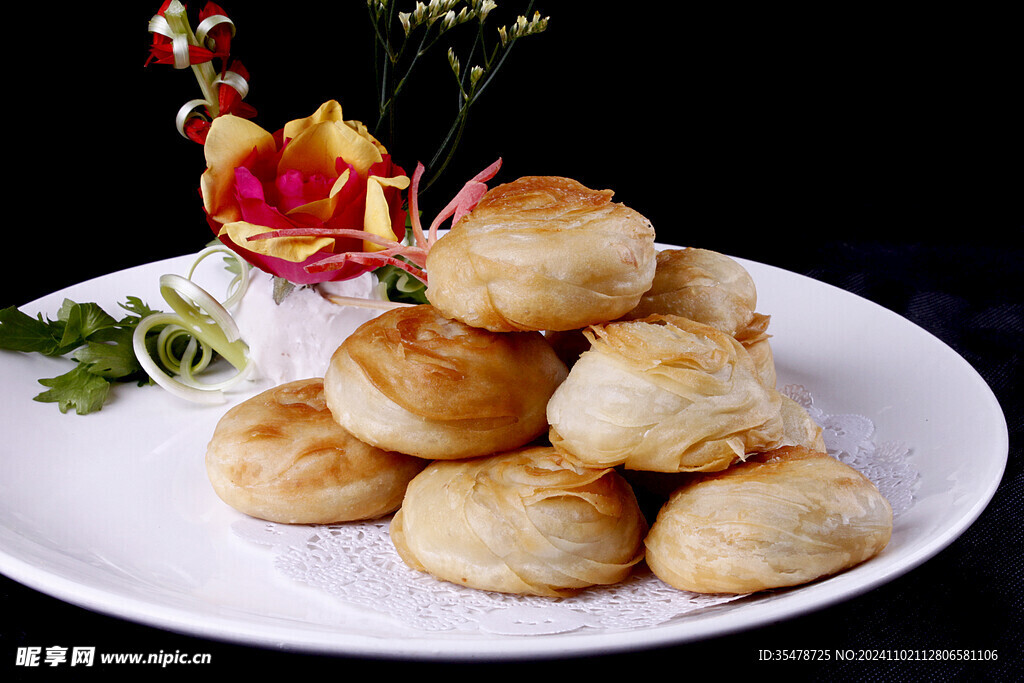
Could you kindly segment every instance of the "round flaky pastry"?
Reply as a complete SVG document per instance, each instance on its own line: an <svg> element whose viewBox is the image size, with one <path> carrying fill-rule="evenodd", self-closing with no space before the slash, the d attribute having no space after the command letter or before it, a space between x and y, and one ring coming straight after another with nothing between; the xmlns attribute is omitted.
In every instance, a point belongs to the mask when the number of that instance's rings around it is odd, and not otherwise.
<svg viewBox="0 0 1024 683"><path fill-rule="evenodd" d="M892 530L892 508L873 483L860 473L828 455L800 447L788 447L759 455L720 473L695 475L675 492L660 511L646 539L646 559L654 574L670 585L691 592L741 594L806 583L848 569L877 555L888 543Z"/></svg>
<svg viewBox="0 0 1024 683"><path fill-rule="evenodd" d="M586 331L592 347L581 355L547 405L551 444L580 461L591 466L624 466L629 469L664 472L721 470L750 453L782 446L785 433L781 394L763 384L746 349L733 337L710 326L675 316L653 316L642 319L590 326Z"/></svg>
<svg viewBox="0 0 1024 683"><path fill-rule="evenodd" d="M429 304L393 309L362 325L338 347L325 374L326 400L337 422L361 439L378 447L431 459L453 459L487 455L525 445L546 432L546 402L568 371L540 332L494 333L445 318Z"/></svg>
<svg viewBox="0 0 1024 683"><path fill-rule="evenodd" d="M648 527L630 487L613 469L584 469L565 460L551 447L534 447L483 458L459 461L434 461L410 485L403 505L390 524L390 536L401 558L412 568L430 573L439 579L479 589L508 593L560 597L571 595L588 586L613 584L625 579L643 556L643 539Z"/></svg>
<svg viewBox="0 0 1024 683"><path fill-rule="evenodd" d="M206 458L207 473L214 490L224 502L247 515L280 523L329 523L375 518L391 513L399 507L408 482L426 465L426 461L403 454L385 451L363 443L337 424L327 408L321 379L314 378L286 383L259 394L231 408L220 420L209 443Z"/></svg>
<svg viewBox="0 0 1024 683"><path fill-rule="evenodd" d="M767 331L771 317L757 312L757 294L754 281L747 270L737 261L723 254L710 250L690 247L679 249L666 249L658 252L656 270L652 285L634 309L625 315L622 319L638 319L658 314L676 315L709 325L736 338L750 353L766 386L775 386L776 380L774 362Z"/></svg>
<svg viewBox="0 0 1024 683"><path fill-rule="evenodd" d="M474 209L431 247L426 263L429 280L427 299L446 315L475 326L497 331L530 330L567 330L615 319L632 309L653 281L656 257L654 229L645 217L625 205L611 202L612 190L594 191L567 177L529 176L496 187L487 192Z"/></svg>
<svg viewBox="0 0 1024 683"><path fill-rule="evenodd" d="M678 249L665 249L658 252L655 275L650 289L645 292L637 306L623 317L629 319L643 318L656 314L672 314L710 325L742 341L762 337L769 323L769 317L756 312L757 298L755 283L745 268L737 261L727 256L710 250L691 247Z"/></svg>

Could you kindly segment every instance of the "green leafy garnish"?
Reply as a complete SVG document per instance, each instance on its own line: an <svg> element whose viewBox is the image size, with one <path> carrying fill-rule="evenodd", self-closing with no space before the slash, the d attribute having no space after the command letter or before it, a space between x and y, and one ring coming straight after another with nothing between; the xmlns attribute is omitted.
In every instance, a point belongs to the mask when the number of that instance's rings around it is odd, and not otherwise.
<svg viewBox="0 0 1024 683"><path fill-rule="evenodd" d="M426 285L421 281L400 268L389 264L375 270L374 272L384 289L385 295L388 301L418 304L424 304L428 303L426 296Z"/></svg>
<svg viewBox="0 0 1024 683"><path fill-rule="evenodd" d="M62 414L73 408L80 415L94 412L101 409L109 394L110 382L98 374L94 374L87 365L79 364L70 371L57 377L39 380L40 384L51 388L35 397L36 401L57 403Z"/></svg>
<svg viewBox="0 0 1024 683"><path fill-rule="evenodd" d="M33 317L12 306L0 311L0 349L56 357L67 356L77 364L72 370L56 377L38 380L48 389L33 398L38 401L56 403L62 414L72 410L81 415L99 411L106 401L112 383L134 381L145 384L149 379L136 358L132 340L134 330L141 319L154 312L137 297L129 297L121 306L128 314L117 320L95 303L78 303L66 298L57 313L56 319L44 318L42 314Z"/></svg>

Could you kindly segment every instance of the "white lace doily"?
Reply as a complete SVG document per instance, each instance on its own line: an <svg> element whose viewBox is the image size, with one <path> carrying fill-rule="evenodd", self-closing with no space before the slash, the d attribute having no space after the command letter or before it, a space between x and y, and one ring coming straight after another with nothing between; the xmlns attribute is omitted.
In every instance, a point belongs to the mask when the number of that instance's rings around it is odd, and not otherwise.
<svg viewBox="0 0 1024 683"><path fill-rule="evenodd" d="M319 526L283 525L247 518L234 524L233 531L244 539L272 547L275 566L284 576L315 588L344 603L387 615L410 627L426 631L475 631L499 635L546 635L592 628L607 630L650 627L743 597L690 594L670 587L641 566L632 578L613 586L591 588L571 598L552 599L487 592L448 583L408 567L399 558L388 536L388 520ZM821 427L829 453L868 476L889 500L897 517L911 507L918 474L908 461L909 447L894 443L875 444L873 421L858 415L828 415L816 407L807 389L792 384L781 391L803 405Z"/></svg>

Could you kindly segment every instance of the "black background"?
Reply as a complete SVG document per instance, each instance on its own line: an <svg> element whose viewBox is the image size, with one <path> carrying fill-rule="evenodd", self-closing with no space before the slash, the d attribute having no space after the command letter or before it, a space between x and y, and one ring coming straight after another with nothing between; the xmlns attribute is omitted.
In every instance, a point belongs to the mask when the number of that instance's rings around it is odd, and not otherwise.
<svg viewBox="0 0 1024 683"><path fill-rule="evenodd" d="M610 9L583 0L546 0L537 7L552 18L548 32L522 41L473 111L457 160L423 203L430 215L468 178L500 156L505 164L495 183L530 174L561 174L602 189L651 218L662 242L705 247L793 270L857 293L903 315L949 344L975 366L997 394L1010 425L1011 451L1005 478L991 505L965 534L931 561L867 595L785 622L692 644L614 655L502 664L370 661L292 653L201 640L82 610L0 577L0 664L29 681L47 673L14 668L16 647L92 642L102 651L212 652L213 664L204 671L243 673L283 666L301 675L341 674L542 672L581 675L619 665L640 673L664 665L672 675L691 675L709 661L720 671L772 672L795 678L907 679L931 673L968 680L1007 680L1021 660L1020 359L1023 203L1020 85L1024 69L1019 17L990 10L870 8L690 7L681 3L618 3ZM81 280L165 257L198 251L210 238L197 193L203 150L174 131L174 113L197 93L191 75L162 66L144 67L154 3L54 4L7 20L32 38L31 48L6 59L6 114L11 182L5 234L4 305L18 305ZM251 71L250 103L259 110L258 124L271 131L335 98L350 119L372 120L375 94L369 28L363 1L270 3L222 2L238 29L233 52ZM400 134L390 151L407 170L429 152L455 102L441 52L402 109ZM895 649L981 648L999 650L997 662L810 664L759 662L760 648ZM521 3L500 2L495 18L508 23ZM101 672L111 678L144 673L126 668Z"/></svg>

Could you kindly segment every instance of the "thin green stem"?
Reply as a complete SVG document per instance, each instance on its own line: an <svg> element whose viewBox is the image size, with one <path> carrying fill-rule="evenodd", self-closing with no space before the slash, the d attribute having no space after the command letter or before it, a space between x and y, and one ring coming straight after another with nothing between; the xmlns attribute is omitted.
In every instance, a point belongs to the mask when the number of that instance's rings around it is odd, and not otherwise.
<svg viewBox="0 0 1024 683"><path fill-rule="evenodd" d="M425 182L421 183L421 192L426 191L438 178L454 158L454 153L462 137L468 118L469 109L486 87L492 80L508 55L517 39L512 39L503 50L496 66L485 71L483 76L466 97L460 109L447 134L435 153L427 167L431 170L431 175ZM448 153L443 163L439 166L435 166L447 149ZM498 53L499 47L495 46L491 59Z"/></svg>
<svg viewBox="0 0 1024 683"><path fill-rule="evenodd" d="M421 58L439 41L444 32L439 29L433 33L434 26L440 22L434 22L427 25L419 39L419 43L405 67L401 77L397 78L390 72L391 79L381 84L381 98L379 107L377 129L386 119L389 132L388 140L392 146L395 142L397 127L397 101L399 96L410 81L412 75ZM391 52L391 57L388 68L393 70L398 68L399 63L409 48L408 35L397 52Z"/></svg>
<svg viewBox="0 0 1024 683"><path fill-rule="evenodd" d="M431 186L450 164L466 130L470 108L493 81L497 72L505 63L518 39L532 33L532 29L526 32L513 31L512 36L491 46L485 34L486 16L476 16L477 30L469 46L464 69L455 69L457 113L427 166L429 176L420 186L421 193ZM400 24L394 9L397 4L393 0L389 7L387 26L375 26L377 39L383 49L382 68L378 68L379 99L377 129L387 126L389 132L388 145L394 144L397 127L397 102L417 68L421 59L453 26L445 28L444 19L436 17L431 21L421 23L413 19L411 31L403 34L397 48L393 43L392 22ZM535 0L530 0L523 16L528 17L532 14ZM478 55L483 64L474 68L471 61ZM417 40L412 34L419 29L423 30ZM385 14L378 9L377 18Z"/></svg>
<svg viewBox="0 0 1024 683"><path fill-rule="evenodd" d="M431 171L431 175L426 181L421 183L419 188L421 193L426 191L441 175L454 158L454 154L463 135L468 117L468 108L462 110L450 129L445 141L438 149L428 167ZM443 163L436 167L439 157L447 146L449 151Z"/></svg>

